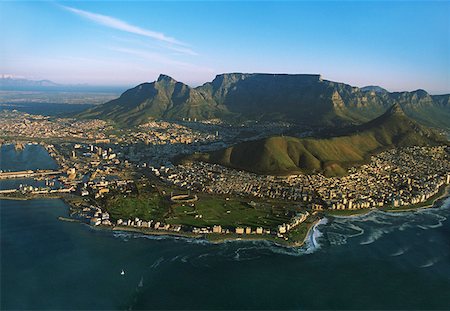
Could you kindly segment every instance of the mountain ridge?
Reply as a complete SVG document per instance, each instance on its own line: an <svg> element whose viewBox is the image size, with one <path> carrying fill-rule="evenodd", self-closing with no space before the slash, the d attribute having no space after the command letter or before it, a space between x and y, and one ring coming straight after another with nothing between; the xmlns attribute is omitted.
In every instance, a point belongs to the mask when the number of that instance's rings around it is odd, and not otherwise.
<svg viewBox="0 0 450 311"><path fill-rule="evenodd" d="M399 103L405 111L407 115L426 125L450 129L450 95L431 95L421 89L411 92L390 92L371 89L354 87L344 83L325 80L318 74L273 74L251 73L228 73L217 75L212 81L193 88L166 75L161 74L155 82L141 84L128 90L116 99L79 114L83 118L98 118L110 120L124 126L132 126L140 124L151 118L156 119L172 119L177 120L188 118L201 120L211 118L235 119L280 120L314 126L334 126L344 124L361 124L372 119L394 104ZM146 92L141 92L139 88L144 88Z"/></svg>
<svg viewBox="0 0 450 311"><path fill-rule="evenodd" d="M285 136L275 136L254 141L244 142L224 149L202 154L196 154L185 157L182 161L201 161L214 163L233 168L240 169L260 174L280 175L304 173L305 174L322 173L328 176L345 175L349 166L360 164L368 160L369 156L382 150L393 147L426 146L449 142L432 130L425 127L410 119L403 111L399 104L395 104L380 116L362 125L355 126L353 132L346 135L323 138L300 138Z"/></svg>

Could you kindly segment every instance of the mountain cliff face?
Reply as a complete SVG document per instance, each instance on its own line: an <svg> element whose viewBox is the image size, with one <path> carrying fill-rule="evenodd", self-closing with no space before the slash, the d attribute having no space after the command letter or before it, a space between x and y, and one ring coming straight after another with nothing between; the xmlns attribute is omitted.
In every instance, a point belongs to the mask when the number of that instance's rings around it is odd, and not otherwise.
<svg viewBox="0 0 450 311"><path fill-rule="evenodd" d="M170 77L165 75L160 75L157 81L150 83L144 83L123 93L119 98L85 111L78 116L83 117L92 117L111 120L121 125L135 125L143 123L151 119L175 119L190 118L207 119L226 114L226 108L216 103L209 97L205 97L203 93L180 82L176 81Z"/></svg>
<svg viewBox="0 0 450 311"><path fill-rule="evenodd" d="M345 124L361 124L381 114L389 107L399 103L407 115L426 125L450 128L450 95L433 96L423 91L390 93L380 88L375 87L357 88L346 84L323 80L319 75L293 74L255 74L231 73L218 75L214 80L196 88L192 88L165 75L161 75L156 82L142 84L123 93L119 98L82 113L79 117L94 117L111 120L123 125L137 125L151 118L173 119L192 118L203 119L216 118L232 118L282 120L317 126Z"/></svg>
<svg viewBox="0 0 450 311"><path fill-rule="evenodd" d="M296 173L323 173L329 176L344 175L348 166L363 162L373 153L383 149L395 146L421 146L434 145L440 143L446 143L445 139L431 130L420 125L406 116L399 104L395 104L382 115L375 119L362 125L354 127L352 132L342 136L319 139L315 138L301 138L277 136L250 142L245 142L220 150L204 154L197 154L187 157L184 161L204 161L262 174L269 174L280 175Z"/></svg>

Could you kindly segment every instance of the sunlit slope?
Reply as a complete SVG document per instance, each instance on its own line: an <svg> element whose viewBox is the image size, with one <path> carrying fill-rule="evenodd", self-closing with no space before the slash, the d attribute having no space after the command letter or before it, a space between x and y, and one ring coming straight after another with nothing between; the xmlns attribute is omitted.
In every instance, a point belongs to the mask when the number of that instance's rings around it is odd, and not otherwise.
<svg viewBox="0 0 450 311"><path fill-rule="evenodd" d="M343 136L319 139L313 138L301 138L278 136L250 142L244 142L228 148L207 154L195 155L189 159L206 161L262 174L316 173L321 172L329 176L346 174L346 168L351 165L363 162L374 152L393 146L420 146L433 145L443 142L443 138L431 130L425 128L407 117L398 105L394 105L383 115L363 125L353 128L351 133Z"/></svg>

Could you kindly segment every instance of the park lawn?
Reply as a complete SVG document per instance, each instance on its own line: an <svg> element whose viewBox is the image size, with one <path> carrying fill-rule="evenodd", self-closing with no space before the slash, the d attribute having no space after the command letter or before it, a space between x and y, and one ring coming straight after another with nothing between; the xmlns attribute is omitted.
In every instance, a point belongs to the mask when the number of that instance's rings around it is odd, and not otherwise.
<svg viewBox="0 0 450 311"><path fill-rule="evenodd" d="M293 229L291 229L287 235L287 236L291 241L300 242L304 241L308 232L309 226L312 224L306 222L299 225Z"/></svg>
<svg viewBox="0 0 450 311"><path fill-rule="evenodd" d="M109 199L106 205L106 209L110 214L110 215L113 220L122 219L133 219L137 217L143 220L163 220L168 211L168 205L160 195L156 193L143 196L119 196Z"/></svg>
<svg viewBox="0 0 450 311"><path fill-rule="evenodd" d="M256 207L249 206L246 202L235 199L226 200L220 197L201 196L199 201L195 202L194 207L188 204L184 205L172 205L172 210L171 217L166 220L167 223L178 224L200 227L206 227L216 225L220 225L225 228L234 228L237 226L244 226L256 227L260 226L264 228L273 228L282 223L288 221L288 217L284 216L283 211L275 210L265 205L260 205ZM201 215L201 218L197 217L195 215Z"/></svg>
<svg viewBox="0 0 450 311"><path fill-rule="evenodd" d="M199 194L199 200L193 203L177 204L171 203L165 195L159 193L157 188L152 187L150 183L136 183L136 191L125 196L120 194L108 196L104 205L113 220L122 219L133 219L137 217L143 220L154 220L161 221L168 224L173 224L197 227L211 227L215 225L220 225L224 228L233 229L238 226L255 228L260 227L267 229L275 229L278 225L289 221L290 217L286 214L298 210L298 206L276 202L268 202L260 203L255 207L250 206L245 199L233 198L226 199L225 197L205 194ZM158 187L160 192L169 193L173 190L169 188Z"/></svg>
<svg viewBox="0 0 450 311"><path fill-rule="evenodd" d="M352 210L346 209L344 210L326 210L323 212L327 215L336 216L350 216L366 214L374 210L372 209L360 209Z"/></svg>

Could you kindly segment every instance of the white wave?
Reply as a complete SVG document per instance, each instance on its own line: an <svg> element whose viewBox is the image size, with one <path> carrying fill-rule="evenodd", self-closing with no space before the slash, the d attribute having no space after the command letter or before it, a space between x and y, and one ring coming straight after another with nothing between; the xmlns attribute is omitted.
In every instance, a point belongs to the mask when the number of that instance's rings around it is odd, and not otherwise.
<svg viewBox="0 0 450 311"><path fill-rule="evenodd" d="M443 226L443 222L440 222L434 225L428 225L427 228L429 229L433 229L438 228Z"/></svg>
<svg viewBox="0 0 450 311"><path fill-rule="evenodd" d="M201 238L194 238L178 236L168 235L159 235L145 234L136 232L132 232L116 230L112 232L114 237L122 238L125 240L123 241L128 241L128 238L136 238L134 239L141 238L157 241L166 240L180 241L184 243L201 244L212 244L212 243L205 239Z"/></svg>
<svg viewBox="0 0 450 311"><path fill-rule="evenodd" d="M183 256L181 259L181 260L183 263L187 263L188 261L189 256Z"/></svg>
<svg viewBox="0 0 450 311"><path fill-rule="evenodd" d="M161 257L157 259L151 266L151 268L156 268L164 261L164 257Z"/></svg>
<svg viewBox="0 0 450 311"><path fill-rule="evenodd" d="M331 245L337 246L338 245L343 245L347 243L347 237L346 235L333 232L328 232L327 235L327 239Z"/></svg>
<svg viewBox="0 0 450 311"><path fill-rule="evenodd" d="M378 210L373 210L366 213L360 214L358 214L345 216L333 215L332 218L334 219L351 220L357 220L366 218L366 217L371 215L372 213L376 213L377 211Z"/></svg>
<svg viewBox="0 0 450 311"><path fill-rule="evenodd" d="M171 262L173 262L177 260L177 259L181 257L181 255L178 255L170 259Z"/></svg>
<svg viewBox="0 0 450 311"><path fill-rule="evenodd" d="M363 228L352 223L349 223L348 226L350 229L356 232L355 234L349 234L348 233L347 238L351 238L363 235L365 232L365 230Z"/></svg>
<svg viewBox="0 0 450 311"><path fill-rule="evenodd" d="M362 245L366 245L374 243L374 242L380 238L386 233L389 233L385 230L374 230L368 237L368 238L363 241L362 241L358 244Z"/></svg>
<svg viewBox="0 0 450 311"><path fill-rule="evenodd" d="M305 254L310 254L320 249L321 245L319 242L319 238L323 236L323 234L320 230L319 227L328 223L328 219L326 218L322 218L313 226L309 232L308 236L306 237L304 245L302 248L303 249Z"/></svg>
<svg viewBox="0 0 450 311"><path fill-rule="evenodd" d="M297 257L300 256L307 254L308 254L305 249L304 247L298 248L300 247L286 247L274 245L273 246L266 248L268 249L273 253L282 255L293 256Z"/></svg>
<svg viewBox="0 0 450 311"><path fill-rule="evenodd" d="M439 262L440 258L435 258L431 259L427 261L422 265L420 265L420 268L426 268L430 267L434 265L438 262Z"/></svg>
<svg viewBox="0 0 450 311"><path fill-rule="evenodd" d="M211 256L213 255L209 253L205 253L198 256L199 259L202 258L210 256Z"/></svg>
<svg viewBox="0 0 450 311"><path fill-rule="evenodd" d="M392 257L400 256L404 254L410 249L408 248L400 248L399 250L389 255Z"/></svg>
<svg viewBox="0 0 450 311"><path fill-rule="evenodd" d="M358 219L349 219L351 220L359 222L370 222L382 225L392 225L392 222L389 222L389 217L385 217L388 216L377 211L373 211L369 213L361 215Z"/></svg>
<svg viewBox="0 0 450 311"><path fill-rule="evenodd" d="M252 247L245 247L239 248L235 251L235 255L233 258L233 260L240 261L247 260L251 260L259 258L259 256L248 256L248 254L246 253L253 251L262 249L260 248L262 247L254 246Z"/></svg>
<svg viewBox="0 0 450 311"><path fill-rule="evenodd" d="M347 222L343 221L337 223L334 221L330 224L326 234L327 235L327 239L331 245L342 245L346 244L348 239L357 237L365 234L365 230L360 226L355 224L354 218L352 221L348 220Z"/></svg>
<svg viewBox="0 0 450 311"><path fill-rule="evenodd" d="M240 256L239 249L235 252L235 256L233 258L234 260L239 261Z"/></svg>
<svg viewBox="0 0 450 311"><path fill-rule="evenodd" d="M307 254L307 247L304 246L300 247L294 247L277 244L271 241L263 240L259 240L257 241L253 241L256 247L254 247L255 251L260 255L264 255L277 254L291 256L301 256ZM257 256L252 258L253 259L259 258L261 256ZM226 256L226 252L224 255ZM267 252L264 251L269 251Z"/></svg>
<svg viewBox="0 0 450 311"><path fill-rule="evenodd" d="M425 231L427 229L433 229L437 228L442 227L444 223L447 219L447 217L437 214L432 214L438 219L434 219L438 222L434 224L424 225L423 226L425 227Z"/></svg>
<svg viewBox="0 0 450 311"><path fill-rule="evenodd" d="M400 230L398 231L403 231L407 229L412 228L411 224L408 222L404 222L406 223L401 224L398 229Z"/></svg>

